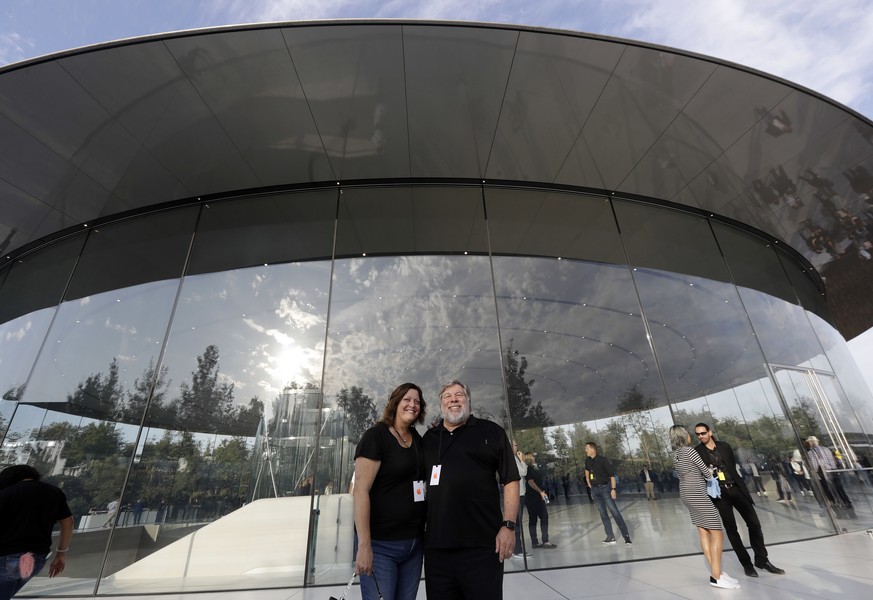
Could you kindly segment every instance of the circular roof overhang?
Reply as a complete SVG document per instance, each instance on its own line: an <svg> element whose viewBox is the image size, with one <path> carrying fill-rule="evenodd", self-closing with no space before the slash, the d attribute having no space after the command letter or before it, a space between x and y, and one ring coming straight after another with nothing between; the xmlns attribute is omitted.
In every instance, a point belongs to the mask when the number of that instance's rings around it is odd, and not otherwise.
<svg viewBox="0 0 873 600"><path fill-rule="evenodd" d="M253 25L159 35L84 48L0 69L0 249L5 260L61 232L119 214L203 197L328 182L461 179L576 188L663 201L745 224L802 254L823 276L841 253L855 258L862 243L851 231L852 217L866 223L866 179L873 171L873 126L869 120L821 95L759 72L706 57L630 41L570 32L488 24L391 21L350 21ZM857 268L843 261L840 281L873 283L861 259ZM873 307L868 314L853 313L853 325L837 324L848 338L873 325ZM845 292L840 284L828 286L829 301ZM832 252L815 244L819 234L833 242Z"/></svg>

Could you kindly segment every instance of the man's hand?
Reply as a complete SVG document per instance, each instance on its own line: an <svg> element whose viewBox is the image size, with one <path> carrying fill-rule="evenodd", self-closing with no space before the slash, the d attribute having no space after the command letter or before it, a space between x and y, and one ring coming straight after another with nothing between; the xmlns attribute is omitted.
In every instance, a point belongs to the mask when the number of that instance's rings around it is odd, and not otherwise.
<svg viewBox="0 0 873 600"><path fill-rule="evenodd" d="M495 542L495 553L497 553L501 563L512 555L515 544L515 533L503 525L498 532Z"/></svg>
<svg viewBox="0 0 873 600"><path fill-rule="evenodd" d="M66 553L55 553L54 559L52 561L49 568L49 576L50 578L60 574L64 571L65 565Z"/></svg>

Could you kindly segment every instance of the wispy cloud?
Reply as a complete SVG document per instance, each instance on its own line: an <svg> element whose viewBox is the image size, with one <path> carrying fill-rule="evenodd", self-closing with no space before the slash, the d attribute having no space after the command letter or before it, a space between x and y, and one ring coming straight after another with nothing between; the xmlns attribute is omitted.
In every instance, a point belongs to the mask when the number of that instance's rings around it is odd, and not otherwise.
<svg viewBox="0 0 873 600"><path fill-rule="evenodd" d="M0 65L8 64L26 59L33 54L34 43L33 40L26 38L19 34L14 32L0 32Z"/></svg>
<svg viewBox="0 0 873 600"><path fill-rule="evenodd" d="M873 39L870 35L873 19L868 3L863 1L841 2L837 11L828 3L806 2L785 3L745 0L718 0L704 3L679 0L628 1L622 3L627 11L627 21L617 28L616 35L662 44L728 60L778 76L812 89L871 115L873 106L867 98L871 87L870 76L873 71Z"/></svg>

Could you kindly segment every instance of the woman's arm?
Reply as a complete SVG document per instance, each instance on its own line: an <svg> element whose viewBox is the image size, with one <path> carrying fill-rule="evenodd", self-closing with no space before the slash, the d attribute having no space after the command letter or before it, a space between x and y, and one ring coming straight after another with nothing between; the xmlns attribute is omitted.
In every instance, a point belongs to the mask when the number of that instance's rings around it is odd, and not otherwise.
<svg viewBox="0 0 873 600"><path fill-rule="evenodd" d="M370 490L380 467L381 462L362 457L358 457L355 461L355 482L353 494L355 523L358 540L358 549L356 559L356 574L372 575L372 558L370 520Z"/></svg>

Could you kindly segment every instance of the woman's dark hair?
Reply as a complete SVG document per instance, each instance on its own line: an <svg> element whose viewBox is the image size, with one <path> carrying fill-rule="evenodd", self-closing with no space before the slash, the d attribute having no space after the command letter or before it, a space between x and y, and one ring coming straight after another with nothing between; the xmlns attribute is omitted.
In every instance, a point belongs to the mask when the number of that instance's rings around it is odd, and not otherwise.
<svg viewBox="0 0 873 600"><path fill-rule="evenodd" d="M0 471L0 489L3 489L14 484L27 479L39 480L41 477L38 471L30 465L23 464L10 466Z"/></svg>
<svg viewBox="0 0 873 600"><path fill-rule="evenodd" d="M423 425L426 412L426 404L423 393L420 387L413 383L404 383L395 388L390 395L388 402L383 412L380 422L391 427L394 424L397 408L400 402L411 389L417 390L420 398L420 412L416 422Z"/></svg>

